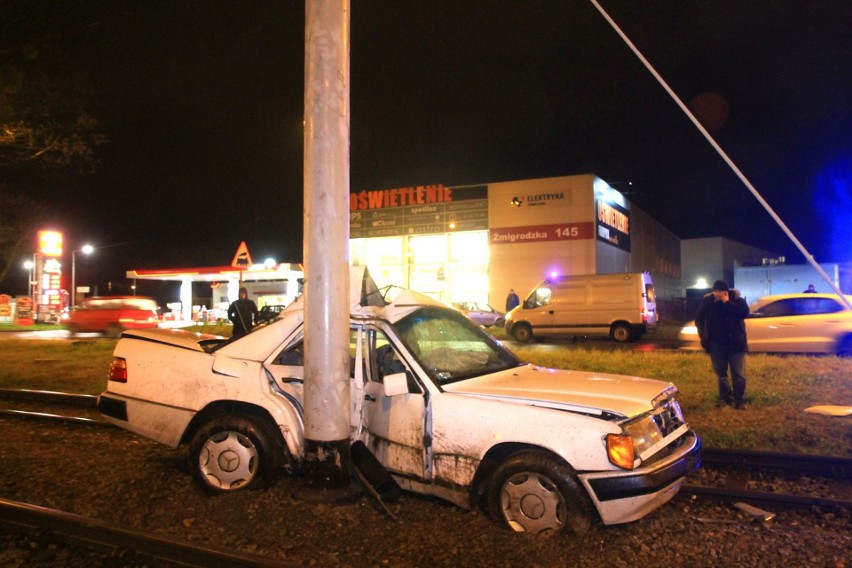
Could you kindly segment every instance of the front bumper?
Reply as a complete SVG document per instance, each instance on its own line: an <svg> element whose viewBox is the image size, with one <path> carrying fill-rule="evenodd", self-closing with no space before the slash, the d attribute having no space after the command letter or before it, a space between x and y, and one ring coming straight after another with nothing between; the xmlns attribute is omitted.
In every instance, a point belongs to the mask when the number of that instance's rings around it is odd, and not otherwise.
<svg viewBox="0 0 852 568"><path fill-rule="evenodd" d="M579 477L596 507L603 523L607 525L634 521L646 515L671 499L677 492L687 474L699 468L701 464L701 440L693 431L685 435L678 448L671 454L646 466L630 471L611 471L580 474Z"/></svg>

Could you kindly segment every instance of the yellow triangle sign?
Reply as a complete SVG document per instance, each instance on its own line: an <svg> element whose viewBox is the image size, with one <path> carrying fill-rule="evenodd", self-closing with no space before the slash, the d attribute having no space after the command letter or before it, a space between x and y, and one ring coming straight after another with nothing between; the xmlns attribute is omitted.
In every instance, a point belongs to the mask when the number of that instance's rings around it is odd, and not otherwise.
<svg viewBox="0 0 852 568"><path fill-rule="evenodd" d="M240 244L233 259L231 266L237 268L248 269L253 263L245 242L243 240Z"/></svg>

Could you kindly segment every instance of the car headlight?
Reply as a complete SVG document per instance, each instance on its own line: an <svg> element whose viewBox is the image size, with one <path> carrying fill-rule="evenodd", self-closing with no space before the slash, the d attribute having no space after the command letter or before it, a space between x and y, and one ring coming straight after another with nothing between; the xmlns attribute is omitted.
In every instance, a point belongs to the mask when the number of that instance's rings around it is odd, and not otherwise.
<svg viewBox="0 0 852 568"><path fill-rule="evenodd" d="M654 419L650 416L646 416L638 421L626 425L624 429L632 437L635 452L641 459L644 453L663 439L663 434L660 428Z"/></svg>
<svg viewBox="0 0 852 568"><path fill-rule="evenodd" d="M697 337L698 333L697 327L693 324L694 325L687 325L683 326L680 332L682 336L692 335Z"/></svg>
<svg viewBox="0 0 852 568"><path fill-rule="evenodd" d="M659 426L652 416L646 415L640 419L625 425L623 434L608 434L606 438L608 460L621 469L634 469L637 458L644 459L646 452L655 448L658 443L663 440L664 436Z"/></svg>

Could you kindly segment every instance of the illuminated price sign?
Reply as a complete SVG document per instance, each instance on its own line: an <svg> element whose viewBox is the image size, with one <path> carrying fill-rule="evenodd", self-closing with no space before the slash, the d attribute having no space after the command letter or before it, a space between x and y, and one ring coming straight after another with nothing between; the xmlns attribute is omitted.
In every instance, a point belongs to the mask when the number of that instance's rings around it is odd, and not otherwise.
<svg viewBox="0 0 852 568"><path fill-rule="evenodd" d="M39 246L38 251L48 257L58 257L62 256L63 233L56 231L43 230L38 232Z"/></svg>

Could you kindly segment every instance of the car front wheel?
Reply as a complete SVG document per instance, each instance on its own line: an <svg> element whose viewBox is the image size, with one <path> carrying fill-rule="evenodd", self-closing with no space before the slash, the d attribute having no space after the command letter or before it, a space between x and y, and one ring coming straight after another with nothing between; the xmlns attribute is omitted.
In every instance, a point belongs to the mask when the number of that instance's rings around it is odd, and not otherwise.
<svg viewBox="0 0 852 568"><path fill-rule="evenodd" d="M532 340L533 336L532 332L532 328L527 324L516 324L512 329L511 334L515 340L521 343L526 343Z"/></svg>
<svg viewBox="0 0 852 568"><path fill-rule="evenodd" d="M570 467L541 452L532 450L520 452L511 456L498 467L494 474L488 494L488 501L491 514L498 522L502 522L515 531L537 534L554 534L568 532L583 534L590 528L592 521L591 504L581 488Z"/></svg>
<svg viewBox="0 0 852 568"><path fill-rule="evenodd" d="M227 492L244 489L257 489L267 486L278 472L282 464L283 452L280 445L276 444L271 428L261 421L242 416L223 416L210 421L197 431L190 444L189 453L190 466L194 476L204 487L214 492Z"/></svg>

